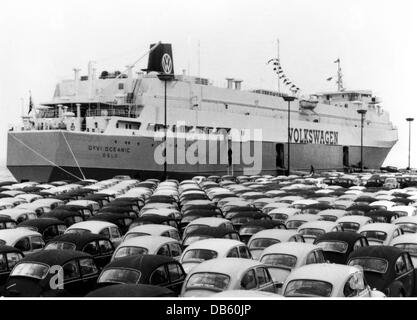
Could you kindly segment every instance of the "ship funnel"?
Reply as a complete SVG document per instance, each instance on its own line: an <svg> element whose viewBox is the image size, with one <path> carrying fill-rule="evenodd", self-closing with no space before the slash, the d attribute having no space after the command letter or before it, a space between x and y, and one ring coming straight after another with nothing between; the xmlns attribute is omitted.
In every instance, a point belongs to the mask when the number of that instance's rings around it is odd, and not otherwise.
<svg viewBox="0 0 417 320"><path fill-rule="evenodd" d="M236 80L234 81L235 85L235 90L241 90L241 82L242 84L243 80Z"/></svg>
<svg viewBox="0 0 417 320"><path fill-rule="evenodd" d="M174 68L172 52L172 45L167 43L161 43L155 47L153 51L150 52L148 60L148 65L147 69L142 69L148 73L153 71L161 73L174 75ZM154 47L156 44L151 44L150 48Z"/></svg>
<svg viewBox="0 0 417 320"><path fill-rule="evenodd" d="M229 89L233 89L233 80L235 79L231 78L226 78L227 82L227 88Z"/></svg>

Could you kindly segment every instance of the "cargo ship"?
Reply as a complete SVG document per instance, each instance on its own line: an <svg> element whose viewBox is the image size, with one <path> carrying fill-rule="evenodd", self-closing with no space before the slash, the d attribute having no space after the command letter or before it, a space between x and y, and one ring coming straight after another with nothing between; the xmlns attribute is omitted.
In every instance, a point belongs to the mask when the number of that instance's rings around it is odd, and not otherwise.
<svg viewBox="0 0 417 320"><path fill-rule="evenodd" d="M175 73L171 44L158 42L149 47L147 68L135 73L134 63L121 72L97 71L93 62L88 64L88 73L83 75L75 68L73 78L57 84L51 100L32 107L29 114L23 117L20 124L11 126L8 133L7 166L17 180L50 181L64 179L103 179L119 175L141 178L166 176L176 178L200 175L245 175L266 174L277 175L288 172L288 159L290 158L290 170L310 171L312 166L316 171L341 170L356 166L379 169L398 138L397 130L390 120L388 112L382 108L380 99L368 90L347 90L340 85L334 92L325 92L303 97L265 89L242 90L242 80L227 78L224 87L214 86L210 79Z"/></svg>

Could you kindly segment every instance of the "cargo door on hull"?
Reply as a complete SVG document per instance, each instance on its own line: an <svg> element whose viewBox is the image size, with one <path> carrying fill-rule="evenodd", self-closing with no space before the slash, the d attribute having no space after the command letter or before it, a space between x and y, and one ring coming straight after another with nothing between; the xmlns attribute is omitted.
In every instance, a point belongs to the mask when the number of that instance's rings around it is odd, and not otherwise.
<svg viewBox="0 0 417 320"><path fill-rule="evenodd" d="M349 165L349 147L345 146L343 148L343 166L348 167Z"/></svg>

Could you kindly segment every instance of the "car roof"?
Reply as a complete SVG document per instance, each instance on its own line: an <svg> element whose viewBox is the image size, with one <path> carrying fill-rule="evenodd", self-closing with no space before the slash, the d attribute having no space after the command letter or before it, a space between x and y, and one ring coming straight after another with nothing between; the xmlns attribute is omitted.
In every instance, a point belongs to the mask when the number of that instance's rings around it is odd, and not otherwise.
<svg viewBox="0 0 417 320"><path fill-rule="evenodd" d="M78 247L76 248L81 248L86 244L92 241L97 240L107 240L109 241L108 237L98 234L86 232L87 233L68 233L57 236L51 239L48 243L53 242L66 242L73 243Z"/></svg>
<svg viewBox="0 0 417 320"><path fill-rule="evenodd" d="M296 257L301 257L307 254L313 250L320 249L320 247L316 245L308 243L298 242L284 242L280 243L274 244L268 247L263 250L260 256L262 256L268 254L280 253L285 254L292 255Z"/></svg>
<svg viewBox="0 0 417 320"><path fill-rule="evenodd" d="M286 222L295 220L296 221L314 221L319 219L320 218L318 215L310 214L299 214L289 217L286 221Z"/></svg>
<svg viewBox="0 0 417 320"><path fill-rule="evenodd" d="M383 245L379 246L374 246L362 247L358 248L351 253L349 257L349 260L353 258L362 257L371 257L385 259L390 260L388 261L396 260L398 256L399 256L406 251L403 250L393 246L388 246Z"/></svg>
<svg viewBox="0 0 417 320"><path fill-rule="evenodd" d="M396 229L399 228L398 226L390 223L372 223L364 225L358 230L358 234L359 233L363 231L375 231L392 232Z"/></svg>
<svg viewBox="0 0 417 320"><path fill-rule="evenodd" d="M93 220L89 220L91 221L84 221L76 223L68 227L67 231L73 229L84 229L89 230L93 233L97 233L102 232L103 228L110 227L118 227L114 224L109 222L103 221Z"/></svg>
<svg viewBox="0 0 417 320"><path fill-rule="evenodd" d="M142 271L143 275L147 274L151 272L156 268L163 264L177 262L174 258L166 256L160 255L155 255L152 254L148 255L131 255L115 259L106 265L104 269L119 268L128 268Z"/></svg>
<svg viewBox="0 0 417 320"><path fill-rule="evenodd" d="M132 228L126 233L128 234L137 232L150 233L152 234L150 235L158 235L166 231L173 230L177 231L178 230L174 227L168 225L156 224L145 224L143 225L139 225Z"/></svg>
<svg viewBox="0 0 417 320"><path fill-rule="evenodd" d="M125 247L131 247L129 246L138 247L142 247L147 248L150 252L154 251L158 249L163 245L167 243L178 243L180 242L170 237L156 236L139 236L141 237L136 237L128 239L124 241L120 244L118 248Z"/></svg>
<svg viewBox="0 0 417 320"><path fill-rule="evenodd" d="M231 229L221 226L223 227L217 227L201 226L187 233L187 237L198 236L209 236L221 238L228 234L235 233L233 234L239 233L235 230Z"/></svg>
<svg viewBox="0 0 417 320"><path fill-rule="evenodd" d="M303 279L308 280L315 280L327 282L332 284L332 285L345 282L351 274L360 271L356 267L338 264L333 264L326 263L322 264L311 264L302 266L292 271L286 280L286 284L293 280Z"/></svg>
<svg viewBox="0 0 417 320"><path fill-rule="evenodd" d="M278 240L282 242L286 242L291 237L296 234L297 234L297 231L293 229L292 230L282 229L265 229L267 230L262 230L254 234L250 239L248 243L255 239L262 238L270 238Z"/></svg>
<svg viewBox="0 0 417 320"><path fill-rule="evenodd" d="M194 249L204 249L213 250L219 253L219 257L229 252L230 249L237 246L242 245L244 246L244 243L241 242L236 240L230 239L225 239L211 238L213 239L209 239L199 240L194 242L187 247L184 252Z"/></svg>
<svg viewBox="0 0 417 320"><path fill-rule="evenodd" d="M40 218L36 219L32 219L24 221L18 224L17 227L28 227L45 228L52 225L65 225L64 222L58 219L54 218Z"/></svg>
<svg viewBox="0 0 417 320"><path fill-rule="evenodd" d="M17 228L15 229L6 229L0 230L0 239L5 241L7 245L14 245L16 241L23 237L28 236L40 236L41 238L41 234L35 231L25 228Z"/></svg>
<svg viewBox="0 0 417 320"><path fill-rule="evenodd" d="M319 220L317 221L310 221L305 223L301 225L298 229L299 230L310 228L316 228L325 230L330 230L335 227L336 227L337 224L335 222L329 221Z"/></svg>
<svg viewBox="0 0 417 320"><path fill-rule="evenodd" d="M230 223L230 220L224 219L226 218L210 217L205 217L201 218L198 218L190 222L187 226L202 224L215 227L223 223Z"/></svg>
<svg viewBox="0 0 417 320"><path fill-rule="evenodd" d="M345 216L340 218L336 220L337 223L342 222L351 222L358 223L360 224L365 223L368 221L372 221L372 218L371 218L367 216L353 215L348 215L350 216Z"/></svg>
<svg viewBox="0 0 417 320"><path fill-rule="evenodd" d="M391 246L395 246L397 244L401 244L405 243L412 244L417 244L417 234L413 233L407 233L402 235L401 235L393 239L390 244Z"/></svg>
<svg viewBox="0 0 417 320"><path fill-rule="evenodd" d="M197 265L191 270L189 274L192 274L200 272L212 272L225 274L230 276L239 278L245 271L252 267L261 266L265 265L258 261L250 259L238 258L217 258L215 259L207 260Z"/></svg>
<svg viewBox="0 0 417 320"><path fill-rule="evenodd" d="M57 265L63 265L68 261L77 258L92 258L92 256L86 253L80 251L74 250L57 250L43 250L36 252L30 254L22 259L19 263L24 262L37 262L46 264L50 266Z"/></svg>

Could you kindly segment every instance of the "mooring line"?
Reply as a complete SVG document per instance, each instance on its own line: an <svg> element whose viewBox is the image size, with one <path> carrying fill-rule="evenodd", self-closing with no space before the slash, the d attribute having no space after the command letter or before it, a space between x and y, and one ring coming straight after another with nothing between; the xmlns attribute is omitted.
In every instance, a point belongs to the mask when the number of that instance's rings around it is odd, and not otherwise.
<svg viewBox="0 0 417 320"><path fill-rule="evenodd" d="M41 154L32 148L16 137L12 134L10 134L13 138L24 146L43 159L49 163L63 171L68 174L72 176L81 181L84 180L79 177L66 170L45 157Z"/></svg>
<svg viewBox="0 0 417 320"><path fill-rule="evenodd" d="M86 179L86 178L76 158L74 153L73 153L72 149L67 140L65 136L63 131L61 129L61 132L68 147L72 155L79 170L84 180Z"/></svg>

